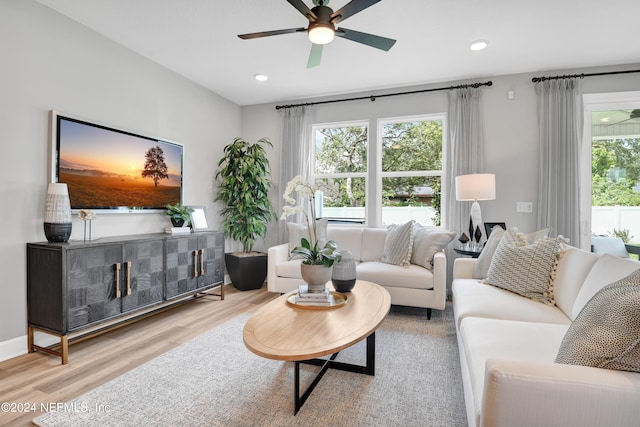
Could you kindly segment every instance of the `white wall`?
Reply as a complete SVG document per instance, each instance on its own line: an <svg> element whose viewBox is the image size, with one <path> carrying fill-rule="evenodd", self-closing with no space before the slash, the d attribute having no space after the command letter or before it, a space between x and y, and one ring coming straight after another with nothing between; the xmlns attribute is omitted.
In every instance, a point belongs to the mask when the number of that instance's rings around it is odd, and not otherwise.
<svg viewBox="0 0 640 427"><path fill-rule="evenodd" d="M483 82L491 79L493 86L482 88L482 100L485 130L486 152L486 172L496 174L497 200L481 202L483 220L490 222L505 222L509 227L515 226L524 232L534 232L538 170L537 99L531 77L640 68L638 64L632 65L576 70L558 70L506 76L481 77L467 82ZM381 118L447 112L447 92L443 91L384 98L338 103L317 105L317 123L366 119L370 120L370 141L375 141L376 119ZM278 171L281 141L280 129L281 118L275 107L275 103L242 107L243 124L242 131L245 138L256 139L264 135L271 138L274 144L271 162L274 171ZM583 80L583 93L633 91L640 89L640 73L623 75L588 77ZM379 93L400 92L461 84L465 81L384 91ZM516 205L520 201L534 203L534 213L516 213ZM279 183L277 173L273 175L275 186L272 200L279 198L286 183ZM272 228L265 240L264 246L275 245L277 236ZM372 95L370 93L344 94L344 98ZM307 100L280 101L279 105L313 101ZM514 91L514 98L510 101L507 96L508 91Z"/></svg>
<svg viewBox="0 0 640 427"><path fill-rule="evenodd" d="M26 242L44 241L43 222L44 197L48 180L48 111L52 109L106 124L118 128L177 141L185 145L184 204L206 205L212 227L219 228L215 207L212 202L214 195L213 176L224 145L241 131L241 112L239 106L159 66L70 20L30 0L3 0L0 4L0 126L2 154L0 158L0 216L3 230L0 240L0 360L26 351ZM162 231L169 221L162 213L101 215L93 223L93 236L122 235ZM72 239L82 238L82 223L74 219Z"/></svg>

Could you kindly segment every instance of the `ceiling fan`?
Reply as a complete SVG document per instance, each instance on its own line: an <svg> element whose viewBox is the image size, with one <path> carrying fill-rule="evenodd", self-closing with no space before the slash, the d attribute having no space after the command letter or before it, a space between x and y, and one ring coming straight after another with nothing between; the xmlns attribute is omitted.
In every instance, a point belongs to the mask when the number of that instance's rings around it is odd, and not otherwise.
<svg viewBox="0 0 640 427"><path fill-rule="evenodd" d="M309 39L313 43L307 64L307 69L320 65L323 45L331 42L337 36L382 50L387 51L395 44L396 40L348 29L343 27L337 29L336 25L342 21L381 1L382 0L353 0L335 12L327 6L330 0L313 0L314 7L310 9L300 0L286 0L309 20L308 27L303 27L261 32L237 35L242 39L251 39L298 32L307 32Z"/></svg>
<svg viewBox="0 0 640 427"><path fill-rule="evenodd" d="M616 122L607 124L607 127L620 124L637 119L640 119L640 109L635 109L631 110L620 110L619 113L627 115L628 113L628 118L616 121Z"/></svg>

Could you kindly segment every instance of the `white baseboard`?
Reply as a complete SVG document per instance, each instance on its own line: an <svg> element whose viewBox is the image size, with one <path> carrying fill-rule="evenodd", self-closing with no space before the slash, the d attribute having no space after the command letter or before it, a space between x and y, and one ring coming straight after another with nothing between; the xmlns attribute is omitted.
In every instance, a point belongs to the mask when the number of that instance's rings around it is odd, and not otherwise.
<svg viewBox="0 0 640 427"><path fill-rule="evenodd" d="M0 361L4 361L27 353L27 347L28 343L27 336L25 335L20 337L14 338L6 341L0 342Z"/></svg>
<svg viewBox="0 0 640 427"><path fill-rule="evenodd" d="M0 343L0 362L29 353L28 352L28 338L26 334ZM56 344L60 342L59 338L53 336L48 334L42 333L36 331L34 339L35 343L43 347L47 347Z"/></svg>

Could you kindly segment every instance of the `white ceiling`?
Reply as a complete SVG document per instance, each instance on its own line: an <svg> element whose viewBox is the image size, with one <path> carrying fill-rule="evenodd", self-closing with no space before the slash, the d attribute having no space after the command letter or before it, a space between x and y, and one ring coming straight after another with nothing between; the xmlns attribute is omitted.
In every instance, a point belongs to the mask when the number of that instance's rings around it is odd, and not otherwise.
<svg viewBox="0 0 640 427"><path fill-rule="evenodd" d="M640 0L533 0L384 0L342 22L338 26L397 39L397 44L387 52L339 38L324 47L322 65L308 70L306 64L311 45L304 32L242 41L236 34L307 26L307 19L285 0L35 0L240 105L247 105L456 80L473 79L499 75L640 62L640 24ZM470 42L478 39L489 40L488 48L478 53L468 49ZM254 80L255 73L265 73L270 79L262 84ZM335 11L349 0L332 0L329 5ZM312 8L312 0L303 1Z"/></svg>

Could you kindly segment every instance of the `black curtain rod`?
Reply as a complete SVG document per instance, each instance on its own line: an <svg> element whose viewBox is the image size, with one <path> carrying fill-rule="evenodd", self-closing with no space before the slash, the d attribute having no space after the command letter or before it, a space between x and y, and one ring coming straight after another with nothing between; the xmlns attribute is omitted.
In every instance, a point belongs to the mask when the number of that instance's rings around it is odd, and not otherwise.
<svg viewBox="0 0 640 427"><path fill-rule="evenodd" d="M571 78L581 78L594 76L615 75L619 74L640 73L640 70L627 70L623 71L618 71L606 72L581 74L565 75L554 76L536 77L532 78L532 82L535 83L544 81L549 80L566 79Z"/></svg>
<svg viewBox="0 0 640 427"><path fill-rule="evenodd" d="M379 98L420 93L465 88L471 87L476 88L483 86L492 86L492 81L487 81L487 82L467 84L455 86L428 89L393 93L358 97L330 100L297 104L285 105L281 105L275 106L276 110L291 108L301 106L307 106L323 104L343 102L367 99L370 99L372 102Z"/></svg>

